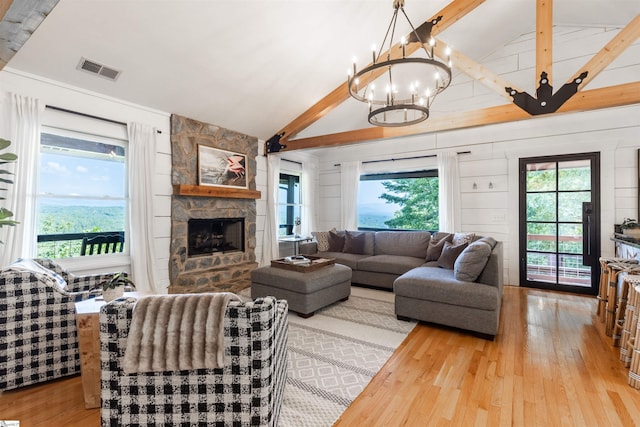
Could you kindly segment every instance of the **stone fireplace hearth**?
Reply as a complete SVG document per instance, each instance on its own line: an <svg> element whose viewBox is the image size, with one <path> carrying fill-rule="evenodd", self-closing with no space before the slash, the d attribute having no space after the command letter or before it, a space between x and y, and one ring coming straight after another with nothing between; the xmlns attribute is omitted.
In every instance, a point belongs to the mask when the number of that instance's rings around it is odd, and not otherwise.
<svg viewBox="0 0 640 427"><path fill-rule="evenodd" d="M170 280L169 293L186 293L220 291L236 292L250 285L250 272L258 266L255 259L256 231L256 202L254 197L224 197L207 195L206 191L199 195L191 195L179 191L180 186L196 186L198 182L198 145L207 145L215 148L246 154L246 177L249 190L255 190L256 159L258 147L257 139L232 131L172 114L171 123L172 167L172 182L174 189L171 205L171 240L169 268ZM220 221L237 225L233 236L224 234L218 225ZM195 249L194 242L189 243L189 234L198 241L199 249ZM207 229L204 220L219 221ZM230 243L226 240L242 238L242 242ZM237 230L239 220L243 229Z"/></svg>

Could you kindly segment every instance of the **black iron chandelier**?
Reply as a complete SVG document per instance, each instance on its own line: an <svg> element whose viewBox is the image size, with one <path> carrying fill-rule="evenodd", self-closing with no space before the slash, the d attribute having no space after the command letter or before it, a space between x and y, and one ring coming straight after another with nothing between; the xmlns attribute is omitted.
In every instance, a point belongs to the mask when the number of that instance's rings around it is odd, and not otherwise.
<svg viewBox="0 0 640 427"><path fill-rule="evenodd" d="M436 96L449 86L451 79L451 67L450 52L445 53L448 58L446 63L439 60L434 56L435 41L431 36L431 29L442 17L426 22L415 29L404 10L404 0L393 0L394 12L380 49L376 54L375 45L372 50L373 62L358 72L354 57L353 68L348 74L349 93L354 98L369 105L368 121L373 125L395 127L416 124L429 118L429 109ZM400 10L412 29L408 37L401 37L398 46L393 46L396 23ZM419 43L415 56L409 57L405 54L409 43ZM389 49L382 54L386 44Z"/></svg>

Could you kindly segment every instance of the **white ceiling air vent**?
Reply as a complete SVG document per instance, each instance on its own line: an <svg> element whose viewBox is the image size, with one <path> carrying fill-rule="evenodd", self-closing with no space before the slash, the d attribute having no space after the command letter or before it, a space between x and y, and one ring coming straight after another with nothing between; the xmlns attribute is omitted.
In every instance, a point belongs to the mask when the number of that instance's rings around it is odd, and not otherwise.
<svg viewBox="0 0 640 427"><path fill-rule="evenodd" d="M121 71L111 68L94 61L82 57L79 63L77 69L88 72L105 78L114 81L119 77Z"/></svg>

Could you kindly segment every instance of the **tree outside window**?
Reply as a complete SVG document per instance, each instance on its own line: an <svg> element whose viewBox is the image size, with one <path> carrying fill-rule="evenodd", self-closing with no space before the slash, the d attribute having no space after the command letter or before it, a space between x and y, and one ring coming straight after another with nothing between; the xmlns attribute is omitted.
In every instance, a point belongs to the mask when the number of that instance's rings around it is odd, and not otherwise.
<svg viewBox="0 0 640 427"><path fill-rule="evenodd" d="M435 231L439 229L439 214L438 179L437 170L397 173L369 174L360 176L360 182L358 200L358 229L379 229L424 230Z"/></svg>

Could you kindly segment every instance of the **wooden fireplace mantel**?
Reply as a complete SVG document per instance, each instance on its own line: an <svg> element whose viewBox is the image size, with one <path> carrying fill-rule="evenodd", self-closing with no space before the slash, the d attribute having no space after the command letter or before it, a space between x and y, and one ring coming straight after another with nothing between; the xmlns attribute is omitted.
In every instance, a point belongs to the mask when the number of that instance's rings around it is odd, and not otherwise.
<svg viewBox="0 0 640 427"><path fill-rule="evenodd" d="M238 188L230 188L211 186L190 185L182 184L175 184L173 187L174 195L205 197L235 198L246 199L261 199L261 191Z"/></svg>

